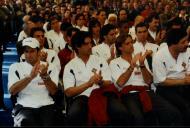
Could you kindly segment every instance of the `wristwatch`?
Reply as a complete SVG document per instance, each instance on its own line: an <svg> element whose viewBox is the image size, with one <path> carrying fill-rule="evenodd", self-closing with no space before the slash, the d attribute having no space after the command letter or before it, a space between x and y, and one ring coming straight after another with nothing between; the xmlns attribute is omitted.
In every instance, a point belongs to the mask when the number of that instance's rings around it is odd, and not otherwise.
<svg viewBox="0 0 190 128"><path fill-rule="evenodd" d="M47 75L41 77L43 81L44 79L45 81L50 79L50 77L47 73Z"/></svg>
<svg viewBox="0 0 190 128"><path fill-rule="evenodd" d="M145 68L145 65L141 65L138 67L142 68Z"/></svg>

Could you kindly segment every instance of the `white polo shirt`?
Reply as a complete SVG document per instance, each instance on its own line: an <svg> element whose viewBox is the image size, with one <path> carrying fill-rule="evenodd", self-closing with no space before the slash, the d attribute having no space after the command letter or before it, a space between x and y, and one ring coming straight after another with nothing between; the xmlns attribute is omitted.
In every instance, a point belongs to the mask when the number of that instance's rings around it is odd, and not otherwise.
<svg viewBox="0 0 190 128"><path fill-rule="evenodd" d="M136 41L133 46L134 46L134 53L136 54L137 53L141 53L139 52L145 53L147 49L148 50L152 50L153 51L153 55L156 53L159 47L157 44L153 44L153 43L146 42L144 46L143 45L141 42L137 41Z"/></svg>
<svg viewBox="0 0 190 128"><path fill-rule="evenodd" d="M39 75L39 73L25 88L18 93L17 102L17 103L22 105L25 107L39 108L39 107L47 105L53 104L54 102L47 89L45 86L43 81ZM27 76L29 76L33 67L33 66L26 62L21 62L19 63L15 63L11 65L9 69L8 80L8 88L9 90L11 86L22 79L23 79ZM57 85L58 85L59 72L56 67L52 69L50 68L54 66L49 66L48 71L52 81ZM41 62L39 63L43 63L45 62Z"/></svg>
<svg viewBox="0 0 190 128"><path fill-rule="evenodd" d="M114 47L114 51L116 51L115 46L114 44L110 46L107 44L103 42L103 43L93 47L92 50L92 54L97 56L100 57L101 57L107 61L111 56L111 47Z"/></svg>
<svg viewBox="0 0 190 128"><path fill-rule="evenodd" d="M17 41L18 42L22 40L23 40L28 37L26 33L25 33L23 29L19 34Z"/></svg>
<svg viewBox="0 0 190 128"><path fill-rule="evenodd" d="M84 31L88 32L88 28L87 27L83 25L82 27L76 26L74 26L80 30L80 31Z"/></svg>
<svg viewBox="0 0 190 128"><path fill-rule="evenodd" d="M132 37L133 40L137 39L136 38L135 26L131 26L133 27L129 28L129 33Z"/></svg>
<svg viewBox="0 0 190 128"><path fill-rule="evenodd" d="M156 38L156 34L158 33L151 31L149 28L148 31L151 36L155 41Z"/></svg>
<svg viewBox="0 0 190 128"><path fill-rule="evenodd" d="M93 70L97 72L98 74L101 69L103 80L110 80L111 82L111 75L109 67L107 63L107 62L102 59L101 59L94 55L91 55L87 63L86 64L78 57L77 56L73 59L65 66L63 78L64 88L65 90L71 87L78 86L85 83L89 81L90 78L94 75ZM99 88L99 85L94 84L94 85L83 92L79 95L83 95L90 96L91 93L93 89Z"/></svg>
<svg viewBox="0 0 190 128"><path fill-rule="evenodd" d="M48 56L47 54L47 62L50 64L51 63L50 67L51 66L56 66L60 72L61 68L60 61L57 54L54 50L43 48L42 51L47 52Z"/></svg>
<svg viewBox="0 0 190 128"><path fill-rule="evenodd" d="M111 70L112 78L112 79L116 86L117 85L116 83L120 76L130 67L130 63L127 63L129 62L125 60L121 57L119 57L115 59L110 62L109 66ZM140 67L139 68L135 67L134 70L131 75L129 79L124 85L122 88L129 85L142 86L146 86L146 85L148 86L144 81ZM145 65L149 71L150 73L150 71L147 61L145 61ZM139 65L139 62L137 62L137 65ZM118 85L117 87L121 89Z"/></svg>
<svg viewBox="0 0 190 128"><path fill-rule="evenodd" d="M61 50L65 48L66 42L63 37L63 34L60 32L59 34L54 31L55 30L51 30L45 33L45 37L46 37L48 42L49 48L51 48L56 51L57 54L60 50Z"/></svg>
<svg viewBox="0 0 190 128"><path fill-rule="evenodd" d="M173 79L181 79L185 77L185 72L189 70L190 58L189 59L190 54L187 53L189 52L180 53L177 59L177 60L173 58L170 52L169 51L168 46L165 46L157 52L153 58L153 73L154 83L160 83L164 81L168 78Z"/></svg>

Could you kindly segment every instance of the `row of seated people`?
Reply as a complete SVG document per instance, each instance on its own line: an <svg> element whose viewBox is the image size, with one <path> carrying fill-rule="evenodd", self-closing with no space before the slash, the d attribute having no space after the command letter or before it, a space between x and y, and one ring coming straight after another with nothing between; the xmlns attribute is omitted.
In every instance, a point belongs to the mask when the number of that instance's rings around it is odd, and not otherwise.
<svg viewBox="0 0 190 128"><path fill-rule="evenodd" d="M180 29L171 29L167 35L167 44L160 49L154 44L146 42L147 28L143 22L136 26L137 42L134 43L130 35L121 34L116 39L115 27L112 25L105 25L102 29L104 39L103 46L99 48L98 47L92 48L92 39L89 33L72 29L77 33L69 37L70 41L67 48L68 49L75 51L64 57L68 57L67 65L62 69L63 77L64 93L69 99L67 107L67 124L80 126L83 125L118 125L122 126L131 125L165 125L169 126L174 125L188 125L189 119L189 102L188 93L189 87L187 86L190 82L189 77L186 73L188 70L189 59L188 54L188 39L185 32ZM55 61L59 61L58 57L51 56L47 50L45 51L41 42L44 32L37 27L30 32L34 38L27 38L22 41L24 62L14 64L10 67L8 88L12 95L17 95L17 102L14 110L17 110L14 119L15 126L36 125L54 125L55 108L52 96L56 95L59 78L60 65ZM152 91L152 82L158 84L156 92ZM106 45L110 46L115 44L112 51L107 51ZM151 54L153 57L153 62L152 67L148 61ZM114 50L116 51L118 58L115 58ZM157 119L156 123L151 119ZM38 28L38 33L34 30Z"/></svg>

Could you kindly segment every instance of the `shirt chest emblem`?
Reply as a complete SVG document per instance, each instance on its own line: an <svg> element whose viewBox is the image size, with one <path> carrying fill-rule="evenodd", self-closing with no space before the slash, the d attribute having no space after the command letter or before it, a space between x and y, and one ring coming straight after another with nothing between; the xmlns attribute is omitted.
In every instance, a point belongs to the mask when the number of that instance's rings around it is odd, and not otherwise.
<svg viewBox="0 0 190 128"><path fill-rule="evenodd" d="M187 68L186 66L188 65L184 62L183 61L182 66L185 71Z"/></svg>
<svg viewBox="0 0 190 128"><path fill-rule="evenodd" d="M96 73L97 69L93 68L91 71L94 73Z"/></svg>

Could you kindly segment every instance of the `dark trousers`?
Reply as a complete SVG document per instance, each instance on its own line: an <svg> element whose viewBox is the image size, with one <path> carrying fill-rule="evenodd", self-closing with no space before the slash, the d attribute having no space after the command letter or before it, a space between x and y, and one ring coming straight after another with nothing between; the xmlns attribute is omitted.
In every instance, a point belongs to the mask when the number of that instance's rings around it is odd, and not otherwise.
<svg viewBox="0 0 190 128"><path fill-rule="evenodd" d="M120 101L117 96L114 95L114 94L105 95L107 96L107 112L110 119L110 123L109 121L107 125L116 126L123 126L130 125L131 120L131 116L130 116L128 111L125 107ZM67 120L69 126L87 126L88 116L88 97L84 96L77 96L72 102L68 109ZM96 125L95 123L94 125Z"/></svg>
<svg viewBox="0 0 190 128"><path fill-rule="evenodd" d="M129 126L133 124L131 124L132 120L132 116L128 110L122 103L116 95L112 93L108 93L110 94L106 94L107 98L107 109L108 115L110 119L110 121L108 125L115 126Z"/></svg>
<svg viewBox="0 0 190 128"><path fill-rule="evenodd" d="M54 126L55 124L54 125L55 119L55 106L53 105L44 106L39 108L35 108L23 107L20 105L16 105L13 110L15 112L12 114L15 114L14 119L14 126L18 127L23 126Z"/></svg>
<svg viewBox="0 0 190 128"><path fill-rule="evenodd" d="M183 117L184 123L184 125L186 125L190 126L190 103L188 101L187 97L184 96L190 95L189 94L190 92L187 92L187 90L185 86L171 87L170 87L161 86L157 87L157 93L163 97L176 107L181 113Z"/></svg>
<svg viewBox="0 0 190 128"><path fill-rule="evenodd" d="M87 117L88 113L88 97L86 96L79 96L73 99L69 99L73 101L69 101L68 107L67 118L67 125L72 126L85 126L87 125L88 115Z"/></svg>
<svg viewBox="0 0 190 128"><path fill-rule="evenodd" d="M147 92L151 99L152 103L152 111L144 113L143 110L141 102L139 98L139 93L137 92L133 93L129 93L125 95L122 96L122 101L123 103L126 107L130 111L133 116L133 124L136 125L142 126L145 125L153 125L153 126L157 125L166 126L172 126L181 125L182 120L181 117L180 112L175 107L158 95L157 95L152 91L147 91Z"/></svg>

